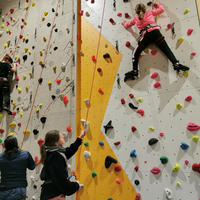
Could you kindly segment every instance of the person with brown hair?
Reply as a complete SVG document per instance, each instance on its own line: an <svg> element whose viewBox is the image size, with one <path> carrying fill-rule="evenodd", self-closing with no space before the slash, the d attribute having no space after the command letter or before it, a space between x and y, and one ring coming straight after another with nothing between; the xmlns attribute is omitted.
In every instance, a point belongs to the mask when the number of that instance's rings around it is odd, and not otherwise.
<svg viewBox="0 0 200 200"><path fill-rule="evenodd" d="M70 145L70 147L65 148L62 146L65 142L64 136L57 130L52 130L47 133L45 137L45 142L41 145L40 150L41 157L40 161L44 166L41 172L40 177L44 182L42 185L40 200L65 200L65 195L69 196L73 194L84 186L77 180L76 182L72 182L69 180L67 168L68 168L67 161L70 158L75 154L79 147L82 143L83 138L86 134L85 130L82 131L80 135L75 142Z"/></svg>
<svg viewBox="0 0 200 200"><path fill-rule="evenodd" d="M157 2L156 0L155 4L158 8L154 10L147 10L146 12L146 7L145 5L141 3L136 5L135 10L137 15L135 15L133 19L130 22L122 21L122 24L126 29L131 27L136 24L140 32L140 39L136 48L134 49L133 54L132 62L133 66L133 70L125 74L124 82L129 79L135 80L135 77L138 77L139 73L138 67L138 63L139 57L142 51L147 48L147 46L151 44L152 43L156 44L160 50L164 53L171 62L174 68L178 73L180 70L184 71L189 70L189 67L179 64L179 61L178 61L169 47L166 42L163 35L160 32L159 28L156 24L154 18L154 16L156 16L164 12L164 8L163 7L158 0Z"/></svg>
<svg viewBox="0 0 200 200"><path fill-rule="evenodd" d="M10 71L15 72L16 72L16 68L17 64L12 62L14 61L12 59L9 55L6 54L1 58L0 63L0 111L1 113L3 109L4 110L10 115L12 115L12 113L9 109L10 101L10 93L8 79L8 75ZM3 105L3 95L4 97L4 108ZM10 65L13 63L13 67Z"/></svg>

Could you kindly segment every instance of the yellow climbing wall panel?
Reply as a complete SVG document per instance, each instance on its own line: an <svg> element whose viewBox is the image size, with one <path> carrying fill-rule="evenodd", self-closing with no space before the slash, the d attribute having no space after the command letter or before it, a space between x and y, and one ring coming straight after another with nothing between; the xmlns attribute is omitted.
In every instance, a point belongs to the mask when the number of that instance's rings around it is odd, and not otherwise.
<svg viewBox="0 0 200 200"><path fill-rule="evenodd" d="M110 198L123 200L135 199L136 192L132 184L123 169L119 172L115 172L114 168L115 164L112 164L109 169L106 169L104 165L106 156L109 155L114 158L117 159L115 155L101 130L100 130L110 96L122 56L120 53L116 55L115 47L102 36L101 38L96 69L101 67L102 73L95 71L95 75L89 110L88 120L90 125L88 133L83 142L89 142L89 146L87 147L83 145L80 156L80 161L77 173L78 178L85 188L77 193L76 199L87 200L109 199ZM91 58L92 55L96 55L98 43L99 33L85 18L78 16L78 33L81 38L77 43L77 137L80 133L80 130L84 128L79 121L86 118L87 106L83 100L89 98L95 64ZM87 162L83 155L83 151L90 151L91 156ZM110 53L111 59L107 61L102 57L106 53ZM121 184L117 184L114 180L118 178L121 180ZM102 89L104 93L103 95L98 92L98 88ZM103 147L99 145L100 140L105 143ZM78 162L79 150L76 155L76 163ZM96 172L97 176L93 178L92 176L92 172ZM82 55L79 54L80 50L82 51ZM107 44L107 49L105 46ZM118 165L120 165L118 160Z"/></svg>
<svg viewBox="0 0 200 200"><path fill-rule="evenodd" d="M200 20L200 0L196 0L197 7L199 18L199 22Z"/></svg>

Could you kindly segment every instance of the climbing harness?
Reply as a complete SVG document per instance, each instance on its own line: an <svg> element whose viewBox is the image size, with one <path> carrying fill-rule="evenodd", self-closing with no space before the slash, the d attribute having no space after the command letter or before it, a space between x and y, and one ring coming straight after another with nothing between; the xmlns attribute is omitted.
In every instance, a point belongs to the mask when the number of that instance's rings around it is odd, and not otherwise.
<svg viewBox="0 0 200 200"><path fill-rule="evenodd" d="M139 34L141 38L143 33L145 31L147 31L147 29L154 27L159 27L161 30L161 26L157 25L153 23L152 24L148 24L148 25L141 29L141 30Z"/></svg>

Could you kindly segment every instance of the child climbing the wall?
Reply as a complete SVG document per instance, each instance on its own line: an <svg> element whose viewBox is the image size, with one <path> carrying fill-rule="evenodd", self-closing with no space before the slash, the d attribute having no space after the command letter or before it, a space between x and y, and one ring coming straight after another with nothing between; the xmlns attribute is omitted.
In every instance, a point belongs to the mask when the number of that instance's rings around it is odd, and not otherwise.
<svg viewBox="0 0 200 200"><path fill-rule="evenodd" d="M10 92L8 80L8 75L10 71L15 72L16 72L16 68L17 64L13 62L13 61L11 57L6 54L1 58L0 63L0 111L1 113L3 109L4 110L10 115L12 115L12 113L9 109L10 101ZM4 108L3 105L3 95L4 97ZM10 65L13 63L13 67Z"/></svg>
<svg viewBox="0 0 200 200"><path fill-rule="evenodd" d="M135 10L137 15L133 18L130 22L122 21L122 24L126 29L131 27L136 24L140 32L140 40L138 43L137 47L134 49L133 54L132 62L133 66L133 70L125 74L124 82L129 79L134 80L136 76L137 78L139 73L138 67L138 63L139 57L141 53L145 48L152 43L156 44L160 50L164 53L171 62L173 65L174 71L175 69L178 73L180 70L184 71L189 70L189 67L180 64L167 44L165 40L163 35L160 32L159 27L155 24L154 17L164 12L164 8L163 7L158 0L154 3L158 6L156 10L147 10L146 12L146 8L145 5L141 3L136 5Z"/></svg>
<svg viewBox="0 0 200 200"><path fill-rule="evenodd" d="M44 165L43 169L42 169L40 177L44 182L42 186L40 200L65 200L65 195L70 196L83 187L84 186L78 182L80 181L72 182L70 181L68 175L68 167L67 163L68 159L72 157L78 149L78 148L82 143L83 138L86 134L85 130L81 132L80 136L76 140L75 142L70 145L70 147L65 148L62 146L65 142L64 137L58 130L52 130L47 133L45 137L45 142L41 145L40 150L41 158L40 162Z"/></svg>

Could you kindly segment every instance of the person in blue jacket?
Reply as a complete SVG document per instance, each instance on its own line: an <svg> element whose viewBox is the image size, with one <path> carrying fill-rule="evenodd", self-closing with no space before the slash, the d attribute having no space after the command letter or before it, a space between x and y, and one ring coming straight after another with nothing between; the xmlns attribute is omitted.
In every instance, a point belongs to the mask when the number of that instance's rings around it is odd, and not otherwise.
<svg viewBox="0 0 200 200"><path fill-rule="evenodd" d="M27 167L30 170L34 170L36 165L31 155L28 151L23 150L23 151L20 150L18 146L17 138L13 136L9 136L5 139L4 143L5 147L5 152L1 153L0 156L0 170L1 174L0 191L0 200L25 200L26 198L26 189L27 185L26 172Z"/></svg>

